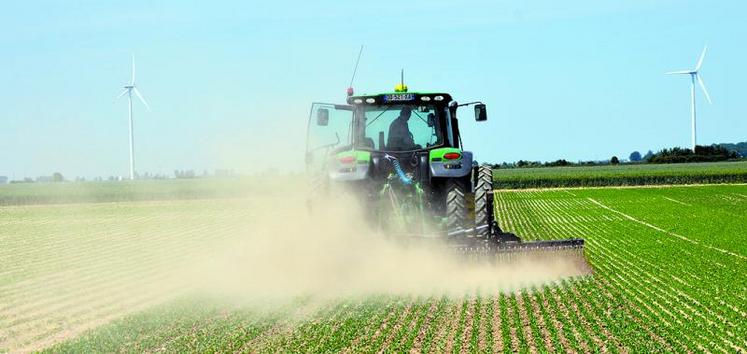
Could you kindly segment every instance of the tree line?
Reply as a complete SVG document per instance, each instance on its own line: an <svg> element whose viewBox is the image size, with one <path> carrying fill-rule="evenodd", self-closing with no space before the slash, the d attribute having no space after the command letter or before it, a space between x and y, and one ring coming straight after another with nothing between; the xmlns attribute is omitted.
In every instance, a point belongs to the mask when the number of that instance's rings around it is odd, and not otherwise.
<svg viewBox="0 0 747 354"><path fill-rule="evenodd" d="M736 144L715 144L707 146L696 146L695 151L691 149L676 147L663 149L655 153L649 149L643 156L639 151L632 152L628 157L628 163L651 163L655 164L672 163L709 162L733 160L743 158L747 158L747 142L741 142ZM490 164L494 168L521 168L544 167L581 166L610 165L615 165L625 162L616 156L613 156L607 160L573 162L562 159L547 162L520 160L515 162L505 162L498 164Z"/></svg>

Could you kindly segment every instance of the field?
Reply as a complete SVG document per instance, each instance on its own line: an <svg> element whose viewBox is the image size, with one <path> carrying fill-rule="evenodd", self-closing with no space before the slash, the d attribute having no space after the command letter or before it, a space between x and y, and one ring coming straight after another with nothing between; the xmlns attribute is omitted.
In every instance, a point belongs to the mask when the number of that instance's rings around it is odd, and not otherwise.
<svg viewBox="0 0 747 354"><path fill-rule="evenodd" d="M112 182L108 181L95 181L71 183L23 183L4 185L0 185L0 205L80 203L168 200L181 199L232 198L244 198L267 195L273 191L256 186L267 184L270 178L261 176L244 176L240 177L203 179L202 178L188 179L125 181ZM298 176L272 177L276 185L281 185L289 180L297 179ZM283 182L277 183L278 178Z"/></svg>
<svg viewBox="0 0 747 354"><path fill-rule="evenodd" d="M614 165L579 167L522 168L504 169L494 170L495 186L500 189L593 186L657 185L707 183L747 183L747 161L732 162L695 163L683 164L654 164Z"/></svg>
<svg viewBox="0 0 747 354"><path fill-rule="evenodd" d="M405 352L409 351L440 352L744 352L747 348L747 185L713 185L699 186L533 190L506 190L495 193L501 226L528 239L581 237L587 240L586 255L594 271L594 275L506 292L486 292L476 288L462 296L428 295L399 296L375 294L319 300L311 296L299 296L277 303L228 303L217 297L194 294L194 278L183 274L197 259L206 258L232 242L235 233L277 210L262 209L262 198L179 199L70 204L12 205L0 209L0 352L46 349L53 352L155 352L268 352L291 351L314 352Z"/></svg>

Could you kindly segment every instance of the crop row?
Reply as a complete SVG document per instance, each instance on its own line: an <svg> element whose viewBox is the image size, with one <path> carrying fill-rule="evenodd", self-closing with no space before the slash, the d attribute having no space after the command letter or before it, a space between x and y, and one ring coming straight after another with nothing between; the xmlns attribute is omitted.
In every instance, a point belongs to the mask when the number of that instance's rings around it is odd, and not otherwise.
<svg viewBox="0 0 747 354"><path fill-rule="evenodd" d="M294 319L287 309L274 311L266 315L233 309L220 309L206 300L182 301L160 307L131 316L90 332L80 338L52 347L51 351L82 351L93 348L117 351L126 348L148 351L155 349L173 352L196 351L241 351L280 352L291 351L314 352L375 352L385 348L392 352L423 351L444 351L453 352L496 351L509 352L534 348L546 348L543 343L538 345L536 338L543 338L535 316L540 310L536 302L526 301L529 297L548 298L553 295L548 288L497 297L469 296L463 299L435 298L394 298L385 296L331 303L302 318ZM253 328L251 337L240 335L245 328Z"/></svg>
<svg viewBox="0 0 747 354"><path fill-rule="evenodd" d="M79 208L60 215L49 215L36 207L15 207L5 209L0 223L22 225L14 228L3 228L0 237L4 247L0 255L0 324L0 350L29 350L59 341L62 336L81 332L131 312L168 299L188 286L180 272L201 251L206 233L215 239L231 234L236 223L219 223L229 218L240 219L245 212L240 209L228 213L220 211L223 215L211 225L207 205L202 201L199 211L206 216L202 221L195 217L201 214L178 211L171 217L182 220L180 227L169 225L168 213L161 210L159 218L138 216L139 209L163 208L164 205L136 205L125 211L117 204L100 206L96 213L82 213ZM33 227L29 225L49 225L49 219L63 225ZM19 218L19 214L27 214L26 218Z"/></svg>
<svg viewBox="0 0 747 354"><path fill-rule="evenodd" d="M743 183L747 183L747 160L738 162L725 162L709 163L656 165L652 164L630 165L617 165L582 167L555 167L498 169L493 172L495 188L500 189L544 188L553 187L589 187L612 186L659 185L686 184Z"/></svg>
<svg viewBox="0 0 747 354"><path fill-rule="evenodd" d="M303 183L293 183L302 180L299 176L289 175L281 176L249 176L230 178L205 178L158 180L114 181L65 182L51 183L22 183L0 184L0 206L15 205L84 203L151 201L193 200L197 199L251 197L272 195L280 191L285 192L291 186L303 186Z"/></svg>
<svg viewBox="0 0 747 354"><path fill-rule="evenodd" d="M502 228L513 231L528 240L579 237L586 239L586 255L595 272L592 276L564 280L507 293L487 293L478 289L461 297L433 296L429 297L378 295L327 300L300 298L280 306L231 306L211 299L187 298L125 317L53 347L51 351L86 351L102 347L105 351L232 352L511 352L744 352L747 347L747 272L744 249L727 243L738 240L747 220L732 217L745 209L747 186L705 186L684 188L598 189L504 191L496 193L497 216ZM709 223L694 215L702 214L714 219ZM707 236L720 232L719 238Z"/></svg>
<svg viewBox="0 0 747 354"><path fill-rule="evenodd" d="M627 320L644 328L662 346L676 350L698 350L723 351L744 350L747 336L744 295L745 283L745 263L738 253L734 255L715 251L705 241L695 244L685 242L644 221L636 222L600 207L591 200L595 197L611 205L620 198L611 198L607 191L587 191L575 197L563 191L507 193L498 194L497 202L506 212L499 216L507 228L526 235L534 235L539 238L564 237L584 237L587 241L587 254L595 268L596 290L609 294L608 299L614 299L613 308L624 308ZM734 187L689 188L691 205L703 200L698 194L705 193L712 194L716 188L722 193L733 193ZM646 345L647 338L634 338L628 330L615 334L626 346L637 347ZM668 203L662 199L657 207L662 211L676 207L686 214L689 207ZM620 330L620 320L606 323L611 330ZM667 193L672 189L661 189L657 193ZM687 226L687 221L679 220L680 225ZM535 194L528 199L524 194ZM687 229L683 227L681 233L687 233ZM678 213L662 213L674 216ZM740 234L731 234L732 239Z"/></svg>

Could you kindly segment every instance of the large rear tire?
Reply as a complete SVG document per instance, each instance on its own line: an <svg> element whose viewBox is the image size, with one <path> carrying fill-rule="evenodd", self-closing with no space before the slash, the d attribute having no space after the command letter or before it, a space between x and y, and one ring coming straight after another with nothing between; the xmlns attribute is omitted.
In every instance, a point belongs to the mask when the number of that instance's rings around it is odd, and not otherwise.
<svg viewBox="0 0 747 354"><path fill-rule="evenodd" d="M460 179L450 179L446 181L445 189L446 193L446 204L447 232L463 230L470 228L468 225L468 211L466 195L467 191L464 181Z"/></svg>
<svg viewBox="0 0 747 354"><path fill-rule="evenodd" d="M490 235L490 229L489 225L493 222L492 207L491 209L492 201L488 200L493 196L489 193L493 188L493 184L492 169L488 166L482 165L478 167L475 182L475 196L474 200L475 206L475 227L488 226L478 230L475 236L482 238L488 238Z"/></svg>

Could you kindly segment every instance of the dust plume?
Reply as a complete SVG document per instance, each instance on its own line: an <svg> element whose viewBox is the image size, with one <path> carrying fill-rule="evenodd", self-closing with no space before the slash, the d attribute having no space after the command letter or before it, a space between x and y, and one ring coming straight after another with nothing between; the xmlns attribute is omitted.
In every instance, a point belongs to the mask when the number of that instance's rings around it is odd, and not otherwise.
<svg viewBox="0 0 747 354"><path fill-rule="evenodd" d="M311 211L307 210L302 186L298 186L263 203L261 216L237 230L237 235L230 243L197 266L198 270L191 272L199 281L201 290L249 298L261 297L280 298L309 295L328 297L377 294L414 295L446 294L458 296L479 291L488 293L514 290L555 281L561 278L586 274L585 266L567 257L541 258L519 258L511 262L484 262L468 261L442 247L429 247L397 242L371 229L366 219L372 216L354 198L338 195Z"/></svg>
<svg viewBox="0 0 747 354"><path fill-rule="evenodd" d="M504 265L468 263L439 247L404 246L370 229L365 208L343 193L310 214L306 207L306 190L304 180L297 176L263 176L238 180L167 181L105 185L91 184L75 186L3 207L0 219L7 227L0 229L0 306L0 351L32 351L56 343L123 316L181 296L206 296L253 307L291 303L300 297L314 299L318 304L350 296L389 295L465 295L479 291L487 294L551 282L562 277L582 274L584 270L565 258L539 262L529 259Z"/></svg>

